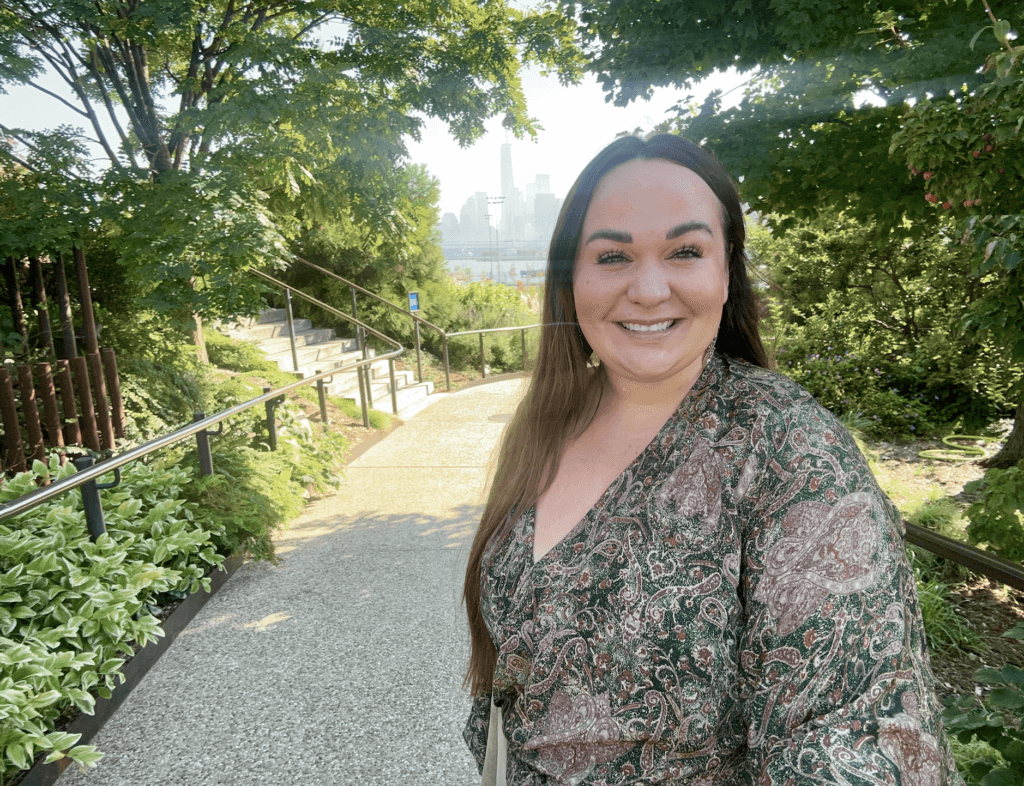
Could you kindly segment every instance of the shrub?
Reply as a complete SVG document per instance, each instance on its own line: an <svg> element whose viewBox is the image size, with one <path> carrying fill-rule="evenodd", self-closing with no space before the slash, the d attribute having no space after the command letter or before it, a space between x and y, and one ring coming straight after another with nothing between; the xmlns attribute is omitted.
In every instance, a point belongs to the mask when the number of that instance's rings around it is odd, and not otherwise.
<svg viewBox="0 0 1024 786"><path fill-rule="evenodd" d="M205 573L224 559L210 546L211 534L194 522L193 509L179 494L188 476L184 471L137 463L125 468L121 486L101 492L107 517L107 533L90 542L79 495L71 492L0 525L0 752L0 774L3 778L30 765L36 753L49 751L51 760L66 755L86 765L99 757L93 748L74 745L78 737L53 731L55 722L72 707L91 713L96 695L110 697L125 657L163 633L148 609L165 593L184 593L210 583ZM8 502L36 488L40 478L59 479L75 472L71 464L61 468L55 456L48 466L36 461L31 472L21 473L0 486L0 503Z"/></svg>
<svg viewBox="0 0 1024 786"><path fill-rule="evenodd" d="M965 485L965 492L980 492L980 497L968 507L966 514L970 522L967 528L967 535L974 544L986 544L1002 557L1017 562L1024 562L1024 461L1015 466L1005 469L989 468L981 480L971 481Z"/></svg>
<svg viewBox="0 0 1024 786"><path fill-rule="evenodd" d="M1024 781L1024 670L1008 664L999 669L981 668L974 675L976 682L996 686L979 700L977 696L961 696L949 701L942 716L947 732L965 745L980 741L995 750L991 756L982 748L960 748L957 765L969 786L1017 786ZM1024 623L1018 623L1014 629L1002 635L1024 641Z"/></svg>
<svg viewBox="0 0 1024 786"><path fill-rule="evenodd" d="M137 358L118 358L118 366L121 392L126 419L127 440L141 443L171 431L192 421L193 413L204 410L209 393L209 381L206 370L196 363L186 364L184 368L156 363L150 360Z"/></svg>
<svg viewBox="0 0 1024 786"><path fill-rule="evenodd" d="M267 360L263 352L252 343L231 338L215 330L204 331L207 353L211 364L220 368L238 372L252 372L261 373L265 372L280 373L280 369L275 362Z"/></svg>

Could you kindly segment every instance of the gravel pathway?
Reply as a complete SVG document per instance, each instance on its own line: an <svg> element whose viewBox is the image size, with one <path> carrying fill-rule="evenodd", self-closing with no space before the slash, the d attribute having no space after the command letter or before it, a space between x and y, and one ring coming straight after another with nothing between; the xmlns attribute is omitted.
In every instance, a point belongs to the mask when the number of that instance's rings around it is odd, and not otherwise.
<svg viewBox="0 0 1024 786"><path fill-rule="evenodd" d="M460 736L470 701L460 686L468 650L460 596L466 553L482 508L483 486L490 456L521 392L522 381L512 379L444 395L351 464L339 494L312 504L304 515L276 538L280 565L247 564L237 572L184 631L93 742L107 756L88 774L69 769L60 780L61 786L230 786L275 784L387 786L425 784L468 785L479 783L476 768Z"/></svg>

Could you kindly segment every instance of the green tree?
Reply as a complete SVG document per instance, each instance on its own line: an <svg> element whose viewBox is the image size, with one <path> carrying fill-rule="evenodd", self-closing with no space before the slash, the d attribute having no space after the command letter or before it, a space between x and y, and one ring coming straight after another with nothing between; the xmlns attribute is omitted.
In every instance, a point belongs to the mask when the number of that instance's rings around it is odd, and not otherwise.
<svg viewBox="0 0 1024 786"><path fill-rule="evenodd" d="M288 260L287 241L326 215L343 215L376 237L390 234L402 192L403 139L417 134L424 115L442 118L458 140L467 144L482 133L484 119L499 113L516 134L533 132L517 76L522 63L543 63L572 80L578 68L569 25L554 11L519 12L500 0L450 0L368 4L347 0L182 2L178 0L58 0L0 0L0 87L20 82L48 92L37 80L44 69L60 75L71 98L48 94L77 112L105 154L109 168L101 184L105 210L91 215L91 230L105 232L120 253L126 276L151 284L144 297L158 310L214 316L254 308L260 290L242 275L250 265ZM59 172L59 161L40 162L39 137L20 133L7 118L0 130L36 155L6 147L5 157L37 170Z"/></svg>
<svg viewBox="0 0 1024 786"><path fill-rule="evenodd" d="M1024 46L1014 45L1010 21L998 18L986 2L994 39L988 48L997 47L983 60L987 80L973 90L960 90L953 101L924 101L906 111L903 129L893 138L891 151L908 164L928 202L959 220L957 237L974 251L972 277L987 284L984 297L975 302L963 321L968 327L1001 343L1016 362L1024 363L1024 233L1024 143L1020 135L1024 119ZM1009 468L1024 459L1024 390L1020 390L1014 430L1003 449L987 463L990 467ZM976 34L971 43L991 40Z"/></svg>
<svg viewBox="0 0 1024 786"><path fill-rule="evenodd" d="M620 104L649 95L653 85L690 86L713 72L735 68L750 75L738 106L725 108L717 91L701 104L680 102L673 121L665 125L711 145L728 170L742 177L741 192L754 209L768 215L777 232L837 208L875 229L878 248L893 241L917 243L939 234L954 235L952 191L939 202L924 198L920 177L907 168L906 155L890 155L890 147L913 106L926 106L956 117L966 98L985 94L987 79L970 36L990 19L984 6L966 0L878 0L864 4L838 4L817 0L739 0L731 4L669 0L653 4L627 0L563 0L562 9L575 15L585 51L610 98ZM1014 284L988 277L976 282L992 292L974 303L970 314L989 329L1016 328ZM1000 0L1001 15L1018 20L1024 12L1021 0ZM996 29L1004 40L1005 67L1014 56L1007 22ZM997 243L1017 230L989 225ZM1019 407L1015 433L1024 441L1024 407ZM1005 167L1008 181L1015 178L1019 190L1020 169Z"/></svg>

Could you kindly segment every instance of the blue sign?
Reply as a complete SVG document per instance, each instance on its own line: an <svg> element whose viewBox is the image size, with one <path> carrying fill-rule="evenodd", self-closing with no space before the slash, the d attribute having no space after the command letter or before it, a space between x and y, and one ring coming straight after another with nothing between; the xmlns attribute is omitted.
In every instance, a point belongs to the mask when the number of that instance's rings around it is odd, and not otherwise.
<svg viewBox="0 0 1024 786"><path fill-rule="evenodd" d="M418 292L408 292L409 304L409 311L414 312L420 310L418 296Z"/></svg>

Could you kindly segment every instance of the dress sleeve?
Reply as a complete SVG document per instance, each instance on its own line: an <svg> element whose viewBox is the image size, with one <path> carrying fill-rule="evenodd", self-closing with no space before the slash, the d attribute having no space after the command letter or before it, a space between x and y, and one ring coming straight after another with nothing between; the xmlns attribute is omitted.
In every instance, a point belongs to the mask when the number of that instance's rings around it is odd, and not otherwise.
<svg viewBox="0 0 1024 786"><path fill-rule="evenodd" d="M743 513L744 547L741 590L744 607L744 627L738 648L741 696L747 740L747 774L759 786L801 786L812 784L939 786L961 786L940 721L941 707L935 697L913 574L906 560L903 523L897 510L879 488L852 438L830 414L816 407L781 414L752 458L759 463L757 489L748 495Z"/></svg>
<svg viewBox="0 0 1024 786"><path fill-rule="evenodd" d="M482 773L486 755L491 707L491 693L474 696L469 718L463 733L463 737L475 759L479 769Z"/></svg>

